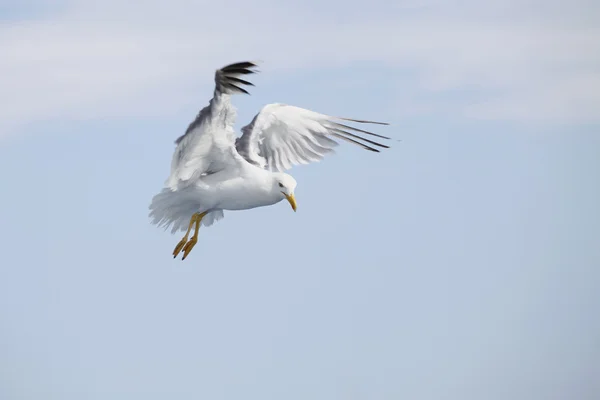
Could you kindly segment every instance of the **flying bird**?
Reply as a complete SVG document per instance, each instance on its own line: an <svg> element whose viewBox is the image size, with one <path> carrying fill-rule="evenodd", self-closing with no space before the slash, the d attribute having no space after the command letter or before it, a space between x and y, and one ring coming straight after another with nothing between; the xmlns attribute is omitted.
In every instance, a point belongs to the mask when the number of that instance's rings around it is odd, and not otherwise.
<svg viewBox="0 0 600 400"><path fill-rule="evenodd" d="M200 226L209 226L224 217L224 210L243 210L272 205L284 200L288 201L295 212L298 206L294 194L297 184L296 180L284 171L296 165L319 161L343 140L373 152L379 152L378 148L389 148L389 146L367 138L365 135L382 139L390 138L351 126L350 123L388 125L387 123L335 117L294 106L278 103L266 104L242 130L242 135L237 138L234 129L236 109L231 102L231 96L239 93L250 94L244 87L255 86L246 80L248 75L256 73L257 64L252 62L241 62L228 65L216 71L214 94L208 105L201 110L190 124L184 134L175 141L176 147L172 158L170 175L161 191L154 196L149 207L151 223L166 229L171 228L171 233L187 231L172 253L175 259L182 251L184 260L196 244ZM190 239L192 227L195 231Z"/></svg>

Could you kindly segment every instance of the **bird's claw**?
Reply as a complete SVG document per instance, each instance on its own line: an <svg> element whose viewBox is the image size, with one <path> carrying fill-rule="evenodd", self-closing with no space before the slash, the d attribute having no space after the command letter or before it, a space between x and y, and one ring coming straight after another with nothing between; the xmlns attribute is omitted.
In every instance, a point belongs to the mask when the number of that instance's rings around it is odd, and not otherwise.
<svg viewBox="0 0 600 400"><path fill-rule="evenodd" d="M197 243L197 239L194 237L188 241L183 248L183 252L184 252L182 259L183 261L191 251L196 244Z"/></svg>
<svg viewBox="0 0 600 400"><path fill-rule="evenodd" d="M181 240L176 246L173 252L173 258L176 258L178 255L182 250L188 241L188 237L187 236L181 239Z"/></svg>
<svg viewBox="0 0 600 400"><path fill-rule="evenodd" d="M198 232L202 218L208 213L204 212L202 213L196 213L191 217L189 226L187 231L185 235L175 248L173 252L174 259L182 250L184 254L182 258L183 261L188 255L196 244L198 237ZM188 240L189 235L192 228L193 224L195 224L195 231L191 239Z"/></svg>

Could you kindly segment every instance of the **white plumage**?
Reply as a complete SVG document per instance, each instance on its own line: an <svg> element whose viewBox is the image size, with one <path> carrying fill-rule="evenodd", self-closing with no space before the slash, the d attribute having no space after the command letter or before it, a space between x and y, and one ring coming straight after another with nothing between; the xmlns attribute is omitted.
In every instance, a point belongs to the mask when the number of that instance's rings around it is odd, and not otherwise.
<svg viewBox="0 0 600 400"><path fill-rule="evenodd" d="M385 139L389 138L347 125L341 122L352 122L388 125L384 123L332 117L294 106L276 103L264 106L248 125L242 128L243 134L237 139L233 128L237 112L230 102L231 95L237 93L248 93L242 86L252 84L241 77L255 72L256 63L242 62L229 65L216 71L214 96L206 107L202 109L183 135L177 139L171 166L171 172L164 189L153 198L149 208L152 223L174 232L187 229L187 233L174 252L174 257L184 248L184 259L194 245L200 224L209 226L224 216L223 210L241 210L271 205L285 199L296 209L294 194L296 183L293 177L283 172L295 165L319 161L339 143L334 139L342 139L370 151L379 152L374 146L384 148L389 146L364 138L360 133ZM193 222L197 222L193 243L184 247Z"/></svg>

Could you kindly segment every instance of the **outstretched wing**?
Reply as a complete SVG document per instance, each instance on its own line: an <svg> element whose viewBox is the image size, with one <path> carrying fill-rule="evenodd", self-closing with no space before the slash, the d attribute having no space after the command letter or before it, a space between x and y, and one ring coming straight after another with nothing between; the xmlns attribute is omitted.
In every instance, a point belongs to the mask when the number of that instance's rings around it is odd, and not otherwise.
<svg viewBox="0 0 600 400"><path fill-rule="evenodd" d="M366 150L379 152L378 148L390 148L386 145L366 138L363 135L368 135L383 139L391 139L341 122L353 122L365 124L389 125L387 123L359 120L329 116L298 107L277 103L267 105L256 115L249 125L242 128L243 135L236 140L237 151L249 162L272 171L281 171L289 169L294 165L303 164L319 161L338 144L337 140L343 140L359 146Z"/></svg>
<svg viewBox="0 0 600 400"><path fill-rule="evenodd" d="M193 183L203 176L221 171L226 168L236 165L235 160L239 156L235 149L235 135L233 127L236 115L236 110L230 102L230 95L237 93L248 93L242 86L252 84L240 78L241 76L254 73L252 68L257 66L251 62L241 62L226 66L216 71L215 76L215 87L214 94L208 105L202 109L188 127L185 133L175 141L176 145L171 164L171 173L165 185L173 191Z"/></svg>

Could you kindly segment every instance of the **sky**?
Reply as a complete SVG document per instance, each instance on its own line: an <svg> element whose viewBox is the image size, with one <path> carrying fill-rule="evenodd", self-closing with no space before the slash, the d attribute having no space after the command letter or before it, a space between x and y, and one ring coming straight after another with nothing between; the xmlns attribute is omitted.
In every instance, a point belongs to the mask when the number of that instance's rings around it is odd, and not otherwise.
<svg viewBox="0 0 600 400"><path fill-rule="evenodd" d="M5 0L0 3L0 183L0 398L9 400L154 399L461 399L597 399L600 395L600 178L600 6L594 1L369 1L308 1L292 3L271 0L216 2L181 0L158 2ZM321 163L295 167L297 214L285 203L249 211L225 213L224 219L200 231L199 242L185 262L171 256L180 237L149 224L148 205L168 176L174 141L211 97L214 71L230 62L262 60L251 96L235 96L239 129L266 103L283 102L339 116L390 122L375 132L393 137L392 149L376 154L343 144Z"/></svg>

